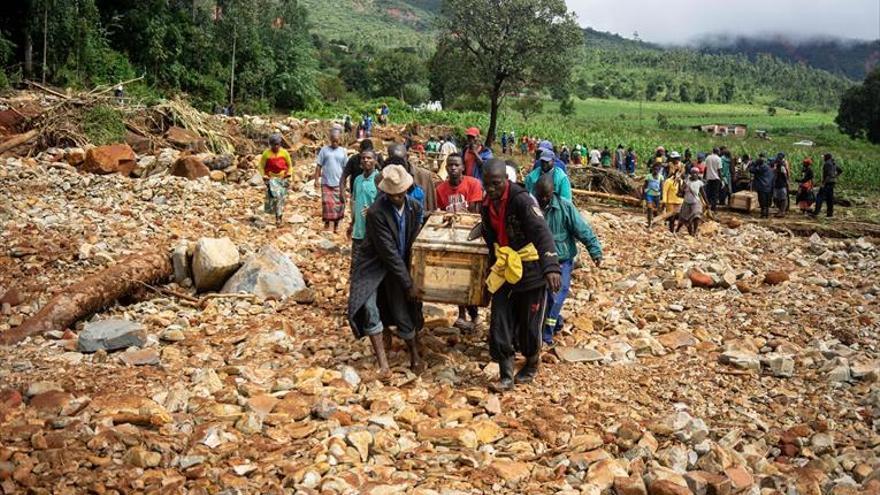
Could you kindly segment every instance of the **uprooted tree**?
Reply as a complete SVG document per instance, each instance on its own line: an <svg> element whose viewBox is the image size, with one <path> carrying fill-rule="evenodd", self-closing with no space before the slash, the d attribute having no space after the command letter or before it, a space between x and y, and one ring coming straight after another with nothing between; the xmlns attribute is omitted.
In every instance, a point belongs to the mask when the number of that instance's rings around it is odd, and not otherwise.
<svg viewBox="0 0 880 495"><path fill-rule="evenodd" d="M486 144L491 145L495 138L499 108L505 96L528 88L534 90L561 79L568 80L576 51L583 42L583 36L572 13L567 10L564 0L445 0L438 21L441 32L440 40L446 50L437 50L457 59L455 64L441 64L440 67L453 67L464 89L489 95L489 127L486 133Z"/></svg>

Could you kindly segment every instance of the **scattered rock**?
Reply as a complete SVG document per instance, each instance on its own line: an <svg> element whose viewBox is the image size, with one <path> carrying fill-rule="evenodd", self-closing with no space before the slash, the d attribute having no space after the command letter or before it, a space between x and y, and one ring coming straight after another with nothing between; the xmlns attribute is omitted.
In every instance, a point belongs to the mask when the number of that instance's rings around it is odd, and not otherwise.
<svg viewBox="0 0 880 495"><path fill-rule="evenodd" d="M604 360L604 355L594 349L588 348L579 348L563 346L556 346L553 350L558 357L564 361L569 362L594 362Z"/></svg>
<svg viewBox="0 0 880 495"><path fill-rule="evenodd" d="M109 174L118 173L124 176L128 176L136 166L136 155L130 146L126 144L111 144L113 145L99 146L91 148L87 151L82 170L84 172L96 174Z"/></svg>
<svg viewBox="0 0 880 495"><path fill-rule="evenodd" d="M789 280L789 273L782 271L770 271L765 274L765 276L762 283L769 285L776 285L780 284Z"/></svg>
<svg viewBox="0 0 880 495"><path fill-rule="evenodd" d="M220 292L227 293L246 293L253 294L263 299L282 300L306 288L305 282L299 269L291 260L272 245L267 245L257 254L249 258L245 262L225 284Z"/></svg>
<svg viewBox="0 0 880 495"><path fill-rule="evenodd" d="M760 371L761 365L757 355L753 353L745 351L732 350L725 352L719 356L719 362L725 364L746 370Z"/></svg>
<svg viewBox="0 0 880 495"><path fill-rule="evenodd" d="M189 180L194 180L203 177L209 176L211 170L195 156L189 155L180 158L173 164L170 170L171 175L185 178Z"/></svg>
<svg viewBox="0 0 880 495"><path fill-rule="evenodd" d="M133 347L142 347L146 342L146 332L140 323L125 320L109 319L91 323L87 323L77 339L77 351L87 353L92 353L99 350L111 351Z"/></svg>
<svg viewBox="0 0 880 495"><path fill-rule="evenodd" d="M196 288L201 292L219 289L240 266L240 257L237 247L227 236L223 238L202 238L196 244L193 255L192 270Z"/></svg>

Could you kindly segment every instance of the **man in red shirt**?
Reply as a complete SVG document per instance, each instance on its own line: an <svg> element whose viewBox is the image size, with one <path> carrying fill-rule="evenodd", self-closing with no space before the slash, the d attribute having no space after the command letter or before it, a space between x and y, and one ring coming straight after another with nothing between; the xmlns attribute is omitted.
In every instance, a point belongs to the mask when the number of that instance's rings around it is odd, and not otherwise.
<svg viewBox="0 0 880 495"><path fill-rule="evenodd" d="M493 158L492 150L486 148L479 142L480 134L479 128L471 127L466 130L466 136L467 142L462 154L464 167L464 175L475 178L479 181L482 181L482 170L484 163Z"/></svg>
<svg viewBox="0 0 880 495"><path fill-rule="evenodd" d="M446 168L449 179L436 186L436 200L438 209L450 213L480 213L483 196L482 186L477 179L464 175L463 158L458 154L453 154L446 159ZM474 306L459 306L459 316L454 326L463 330L472 330L479 322L478 308ZM470 316L470 323L466 320Z"/></svg>
<svg viewBox="0 0 880 495"><path fill-rule="evenodd" d="M438 209L452 213L460 213L465 212L478 213L483 197L483 190L481 184L475 178L464 175L464 167L462 157L456 153L448 157L446 161L446 168L449 179L436 186L436 200Z"/></svg>

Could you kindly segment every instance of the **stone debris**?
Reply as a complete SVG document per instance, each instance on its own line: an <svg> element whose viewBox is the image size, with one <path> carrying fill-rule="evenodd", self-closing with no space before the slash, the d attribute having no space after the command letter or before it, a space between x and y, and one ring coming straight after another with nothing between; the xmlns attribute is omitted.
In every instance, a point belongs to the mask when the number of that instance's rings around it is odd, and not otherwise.
<svg viewBox="0 0 880 495"><path fill-rule="evenodd" d="M126 320L114 319L109 319L92 323L87 323L79 334L76 343L77 350L81 352L90 353L101 350L110 351L143 346L146 341L146 332L140 323Z"/></svg>
<svg viewBox="0 0 880 495"><path fill-rule="evenodd" d="M174 281L122 300L86 321L5 348L0 363L0 493L212 493L431 494L522 493L646 495L665 494L880 493L880 351L875 340L880 328L880 252L869 239L790 238L746 222L735 229L709 222L699 238L644 230L642 218L624 213L584 213L605 245L603 269L577 268L556 347L544 352L537 381L498 395L486 388L499 374L487 348L485 323L468 334L452 327L458 308L426 303L422 346L429 369L417 376L410 372L403 343L394 338L389 354L393 376L378 381L369 342L353 340L345 318L350 250L348 239L322 232L316 197L306 177L311 159L298 156L283 227L275 228L262 212L262 180L252 184L255 156L203 155L196 136L175 135L190 151L164 149L137 155L131 173L82 174L47 158L83 167L90 149L59 149L40 157L0 160L0 188L9 199L0 203L0 333L34 315L51 296L127 255L166 245L175 267ZM191 180L169 174L181 157L192 157L216 177ZM251 122L256 129L288 128L302 136L321 131L318 122Z"/></svg>
<svg viewBox="0 0 880 495"><path fill-rule="evenodd" d="M200 291L218 290L239 267L241 263L238 248L227 236L222 238L201 238L196 244L193 252L192 269L195 287Z"/></svg>
<svg viewBox="0 0 880 495"><path fill-rule="evenodd" d="M224 285L221 292L226 293L244 293L253 294L262 299L268 299L281 300L293 295L306 288L306 284L298 267L285 255L272 245L267 245L256 254L247 259L244 263Z"/></svg>

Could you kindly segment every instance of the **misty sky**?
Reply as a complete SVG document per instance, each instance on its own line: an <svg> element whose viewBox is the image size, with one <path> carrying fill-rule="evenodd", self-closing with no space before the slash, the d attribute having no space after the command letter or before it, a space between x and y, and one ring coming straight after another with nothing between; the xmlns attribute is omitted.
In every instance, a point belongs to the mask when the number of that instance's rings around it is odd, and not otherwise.
<svg viewBox="0 0 880 495"><path fill-rule="evenodd" d="M736 35L754 35L781 34L796 37L830 36L859 39L880 39L880 0L566 0L568 7L576 13L580 24L602 31L617 33L629 38L636 30L644 41L684 44L705 33Z"/></svg>

